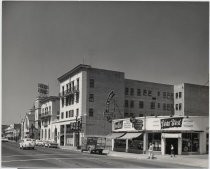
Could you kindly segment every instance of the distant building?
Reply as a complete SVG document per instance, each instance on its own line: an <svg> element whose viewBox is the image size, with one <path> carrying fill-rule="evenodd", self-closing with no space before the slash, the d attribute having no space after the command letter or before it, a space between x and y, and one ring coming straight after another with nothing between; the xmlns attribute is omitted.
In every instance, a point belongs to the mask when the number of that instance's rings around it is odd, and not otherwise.
<svg viewBox="0 0 210 169"><path fill-rule="evenodd" d="M59 97L55 96L51 96L46 98L41 102L41 124L40 139L43 140L52 140L57 142L57 130L54 124L57 120L57 114L59 114L60 105L59 104Z"/></svg>
<svg viewBox="0 0 210 169"><path fill-rule="evenodd" d="M6 129L5 127L5 137L9 139L10 140L18 141L20 139L21 133L21 124L13 124L9 125Z"/></svg>

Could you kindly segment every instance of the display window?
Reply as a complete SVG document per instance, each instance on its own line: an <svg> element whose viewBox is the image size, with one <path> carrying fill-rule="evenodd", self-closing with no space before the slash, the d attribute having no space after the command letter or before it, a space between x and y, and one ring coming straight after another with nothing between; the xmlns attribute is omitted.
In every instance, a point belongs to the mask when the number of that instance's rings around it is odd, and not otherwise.
<svg viewBox="0 0 210 169"><path fill-rule="evenodd" d="M116 139L115 138L114 147L117 148L126 148L126 140Z"/></svg>
<svg viewBox="0 0 210 169"><path fill-rule="evenodd" d="M139 137L131 139L128 141L128 145L129 149L142 150L143 150L143 134L139 136Z"/></svg>
<svg viewBox="0 0 210 169"><path fill-rule="evenodd" d="M182 133L182 152L199 152L199 134L197 133Z"/></svg>
<svg viewBox="0 0 210 169"><path fill-rule="evenodd" d="M156 151L161 151L161 133L148 133L148 149L149 147L149 143L152 143L153 145L153 150Z"/></svg>

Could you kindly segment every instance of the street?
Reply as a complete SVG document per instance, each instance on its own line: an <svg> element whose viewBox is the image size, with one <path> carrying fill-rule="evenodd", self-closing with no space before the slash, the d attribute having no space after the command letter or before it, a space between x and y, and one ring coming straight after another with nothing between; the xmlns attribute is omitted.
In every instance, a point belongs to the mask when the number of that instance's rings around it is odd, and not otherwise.
<svg viewBox="0 0 210 169"><path fill-rule="evenodd" d="M128 159L117 157L111 157L104 155L93 154L83 153L76 151L65 150L59 149L39 147L36 147L35 150L25 150L19 149L18 143L10 142L2 143L2 167L14 167L18 168L25 167L36 167L65 168L185 168L190 166L169 163L166 162L162 163L156 160L140 159L142 160L127 158ZM192 166L189 167L192 168Z"/></svg>

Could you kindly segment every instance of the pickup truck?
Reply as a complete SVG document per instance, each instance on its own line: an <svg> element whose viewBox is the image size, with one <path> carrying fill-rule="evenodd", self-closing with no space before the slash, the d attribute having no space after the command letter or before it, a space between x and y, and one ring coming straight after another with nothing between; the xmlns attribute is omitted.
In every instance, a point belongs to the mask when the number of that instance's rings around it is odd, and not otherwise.
<svg viewBox="0 0 210 169"><path fill-rule="evenodd" d="M87 151L91 154L92 153L97 153L102 154L102 153L106 146L106 139L105 137L101 137L93 136L91 137L87 137L82 139L81 152L86 151Z"/></svg>

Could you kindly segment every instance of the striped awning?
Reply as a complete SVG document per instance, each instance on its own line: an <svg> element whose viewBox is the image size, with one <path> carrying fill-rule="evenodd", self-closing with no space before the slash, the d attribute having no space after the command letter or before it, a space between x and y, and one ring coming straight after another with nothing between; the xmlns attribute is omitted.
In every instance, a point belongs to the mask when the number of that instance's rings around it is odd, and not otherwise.
<svg viewBox="0 0 210 169"><path fill-rule="evenodd" d="M130 139L135 138L141 135L143 133L127 133L123 136L119 138L122 139Z"/></svg>
<svg viewBox="0 0 210 169"><path fill-rule="evenodd" d="M119 138L120 137L124 135L126 133L111 133L107 135L106 138L113 139Z"/></svg>

